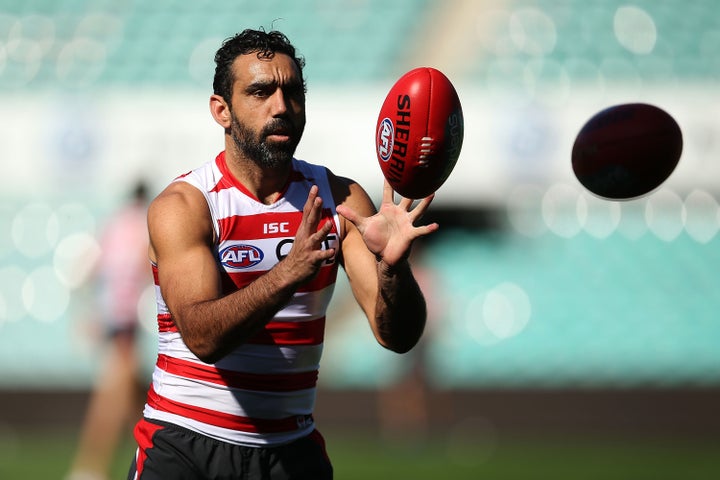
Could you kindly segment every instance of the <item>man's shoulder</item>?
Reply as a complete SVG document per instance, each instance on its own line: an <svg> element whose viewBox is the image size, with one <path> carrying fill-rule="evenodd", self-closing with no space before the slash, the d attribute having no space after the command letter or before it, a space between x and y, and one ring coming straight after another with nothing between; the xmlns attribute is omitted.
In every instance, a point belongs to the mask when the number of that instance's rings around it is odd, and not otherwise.
<svg viewBox="0 0 720 480"><path fill-rule="evenodd" d="M174 178L170 185L178 183L183 184L181 183L189 184L200 190L209 191L216 187L216 186L224 176L222 171L218 166L215 159L204 163Z"/></svg>

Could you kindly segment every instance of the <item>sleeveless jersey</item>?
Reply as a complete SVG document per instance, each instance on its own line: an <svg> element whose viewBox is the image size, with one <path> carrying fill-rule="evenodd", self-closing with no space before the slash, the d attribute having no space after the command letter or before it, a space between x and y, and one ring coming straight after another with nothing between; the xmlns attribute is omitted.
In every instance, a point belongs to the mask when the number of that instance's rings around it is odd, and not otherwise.
<svg viewBox="0 0 720 480"><path fill-rule="evenodd" d="M259 333L215 364L202 363L185 345L163 299L157 279L157 265L153 265L157 301L159 334L158 356L144 412L145 417L173 423L213 438L243 446L269 446L285 444L309 434L314 428L313 414L319 365L323 345L326 310L333 292L337 271L337 262L332 258L323 265L315 278L300 288L291 299ZM175 180L187 182L200 190L206 198L216 235L215 251L222 274L224 294L242 288L266 272L287 255L302 217L302 211L311 185L317 185L324 205L322 224L327 221L333 222L333 228L323 248L334 248L339 252L340 239L338 219L325 168L294 159L291 177L281 198L271 205L265 205L255 199L229 172L223 151L216 159Z"/></svg>

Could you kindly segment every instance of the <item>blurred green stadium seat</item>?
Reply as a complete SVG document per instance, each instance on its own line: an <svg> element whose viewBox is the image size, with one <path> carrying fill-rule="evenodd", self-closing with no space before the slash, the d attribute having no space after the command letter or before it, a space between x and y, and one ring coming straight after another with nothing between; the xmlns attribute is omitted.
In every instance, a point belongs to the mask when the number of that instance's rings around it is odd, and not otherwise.
<svg viewBox="0 0 720 480"><path fill-rule="evenodd" d="M504 386L529 383L544 385L678 385L713 384L719 380L720 356L714 342L720 337L720 325L716 313L720 308L720 296L713 289L714 265L720 262L719 237L702 247L685 234L669 244L649 234L632 241L616 233L601 241L583 233L571 240L550 236L534 242L506 241L470 234L451 234L431 252L430 264L439 275L440 301L446 307L437 322L444 327L439 329L430 360L434 381L446 386L473 384L480 386ZM469 302L475 295L480 298L502 281L514 282L527 293L532 309L530 320L517 336L498 339L473 335L473 326L485 322L482 302Z"/></svg>
<svg viewBox="0 0 720 480"><path fill-rule="evenodd" d="M164 0L160 1L92 2L85 0L39 0L23 2L0 0L0 47L4 47L6 61L0 60L0 88L32 87L51 88L82 86L102 87L109 86L208 87L210 79L194 79L188 69L188 62L194 48L206 39L215 39L217 48L221 40L245 28L278 28L288 35L308 61L308 75L318 82L359 82L382 79L388 64L406 52L413 28L422 24L424 8L431 0L387 2L383 0L337 1L312 0L287 2L227 1L222 2ZM90 82L58 82L55 73L59 57L66 46L79 38L90 38L104 50L105 57L98 60L99 75ZM53 31L50 48L41 54L36 52L36 39L31 29L22 28L38 16L42 16ZM92 14L118 28L117 32L103 31L101 22L92 33L80 28ZM33 74L36 60L41 64ZM212 66L212 57L208 54L207 62Z"/></svg>
<svg viewBox="0 0 720 480"><path fill-rule="evenodd" d="M552 51L545 54L542 58L556 60L567 67L569 62L583 61L603 71L608 78L621 81L629 77L637 77L651 81L672 81L676 79L693 79L720 78L720 62L708 61L703 42L713 43L710 38L718 39L720 25L720 18L712 1L703 1L687 3L675 0L660 2L645 0L633 2L632 6L643 10L652 19L657 35L654 46L648 54L634 53L625 49L616 37L614 30L614 17L619 8L629 6L627 2L620 0L589 2L578 0L555 1L551 0L517 0L499 5L510 15L520 12L533 12L547 17L555 28L556 44ZM495 63L500 60L526 62L537 55L524 51L522 43L513 47L512 41L510 47L495 51L484 51L478 57L473 71L482 77L496 74ZM532 22L523 23L515 18L516 24L498 25L500 35L533 40L533 35ZM587 75L594 76L597 70L568 68L572 80L584 81ZM524 26L526 30L523 38L520 32Z"/></svg>

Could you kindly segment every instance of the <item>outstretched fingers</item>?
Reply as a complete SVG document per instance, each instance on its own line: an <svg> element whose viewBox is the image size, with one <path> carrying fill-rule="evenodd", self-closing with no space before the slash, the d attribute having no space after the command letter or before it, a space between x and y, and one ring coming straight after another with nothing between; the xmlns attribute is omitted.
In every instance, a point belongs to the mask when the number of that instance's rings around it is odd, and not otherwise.
<svg viewBox="0 0 720 480"><path fill-rule="evenodd" d="M406 211L410 211L412 206L413 200L409 198L403 197L402 196L398 206Z"/></svg>
<svg viewBox="0 0 720 480"><path fill-rule="evenodd" d="M335 255L335 249L328 246L327 237L333 227L332 219L321 224L323 219L322 214L323 202L317 186L312 186L303 209L303 216L290 250L283 262L289 275L295 278L300 284L308 281L316 275L323 263Z"/></svg>
<svg viewBox="0 0 720 480"><path fill-rule="evenodd" d="M409 198L401 196L398 205L401 208L409 212L415 212L415 218L417 219L421 217L427 210L435 196L435 192L420 200L414 208L413 205L416 199ZM395 203L394 200L395 193L392 187L387 180L384 181L383 198L383 203Z"/></svg>
<svg viewBox="0 0 720 480"><path fill-rule="evenodd" d="M439 224L435 222L420 226L414 228L415 235L414 238L422 237L438 230L439 228Z"/></svg>
<svg viewBox="0 0 720 480"><path fill-rule="evenodd" d="M435 194L434 193L420 200L417 205L408 212L413 222L413 223L421 218L427 211L434 198Z"/></svg>
<svg viewBox="0 0 720 480"><path fill-rule="evenodd" d="M355 210L344 205L336 205L336 212L352 223L356 226L360 225L365 217L360 216Z"/></svg>
<svg viewBox="0 0 720 480"><path fill-rule="evenodd" d="M319 246L326 238L333 226L331 221L327 221L321 227L323 200L318 195L319 190L317 186L313 185L310 190L303 211L303 223L302 227L304 230L303 234L309 238L312 243Z"/></svg>
<svg viewBox="0 0 720 480"><path fill-rule="evenodd" d="M319 190L317 186L313 185L310 190L305 204L303 210L303 226L307 228L309 232L314 232L317 228L321 217L322 199L318 195Z"/></svg>
<svg viewBox="0 0 720 480"><path fill-rule="evenodd" d="M394 203L394 191L387 179L384 179L383 194L383 203Z"/></svg>

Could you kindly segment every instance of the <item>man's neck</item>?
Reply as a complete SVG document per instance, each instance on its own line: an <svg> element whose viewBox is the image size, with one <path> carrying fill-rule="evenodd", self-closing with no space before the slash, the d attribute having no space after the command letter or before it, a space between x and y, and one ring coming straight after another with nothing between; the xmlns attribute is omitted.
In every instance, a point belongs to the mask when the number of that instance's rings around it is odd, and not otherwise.
<svg viewBox="0 0 720 480"><path fill-rule="evenodd" d="M290 164L286 166L278 168L268 168L260 166L257 162L238 155L236 150L226 149L226 161L228 169L238 182L240 182L256 199L265 204L275 203L285 190L292 168Z"/></svg>

